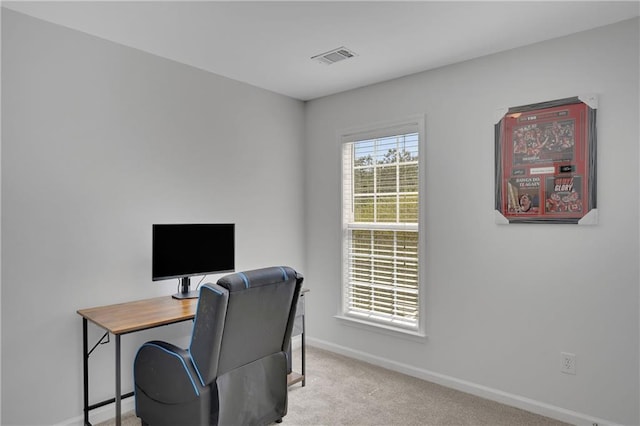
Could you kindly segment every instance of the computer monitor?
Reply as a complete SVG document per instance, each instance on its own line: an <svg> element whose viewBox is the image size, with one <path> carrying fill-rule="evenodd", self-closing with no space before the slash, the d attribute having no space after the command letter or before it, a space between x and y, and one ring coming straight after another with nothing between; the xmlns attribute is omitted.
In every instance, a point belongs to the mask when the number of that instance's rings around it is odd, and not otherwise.
<svg viewBox="0 0 640 426"><path fill-rule="evenodd" d="M153 224L152 229L152 280L155 281L179 278L181 284L179 293L172 295L176 298L191 298L198 297L197 290L190 291L190 277L215 273L233 272L235 268L235 224Z"/></svg>

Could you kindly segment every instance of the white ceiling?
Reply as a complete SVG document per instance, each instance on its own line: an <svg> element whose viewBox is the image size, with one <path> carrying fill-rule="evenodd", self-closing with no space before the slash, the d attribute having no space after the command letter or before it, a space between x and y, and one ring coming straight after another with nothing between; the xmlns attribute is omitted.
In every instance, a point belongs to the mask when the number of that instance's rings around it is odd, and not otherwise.
<svg viewBox="0 0 640 426"><path fill-rule="evenodd" d="M246 2L194 1L141 1L2 2L2 6L39 18L298 99L307 100L518 47L639 16L640 3L636 0L621 2L574 1L446 2L424 1L401 2L327 1ZM312 56L343 46L359 54L355 58L329 65L310 60Z"/></svg>

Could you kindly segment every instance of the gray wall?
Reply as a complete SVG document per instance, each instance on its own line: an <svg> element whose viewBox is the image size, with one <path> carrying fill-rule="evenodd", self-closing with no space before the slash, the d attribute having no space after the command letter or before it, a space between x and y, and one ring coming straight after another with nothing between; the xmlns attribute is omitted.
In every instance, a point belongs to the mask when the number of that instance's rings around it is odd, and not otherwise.
<svg viewBox="0 0 640 426"><path fill-rule="evenodd" d="M55 424L81 415L82 389L81 322L77 309L174 293L177 281L151 282L151 223L196 222L236 222L237 270L284 263L303 271L302 154L304 106L301 102L3 9L2 23L2 424ZM90 356L92 402L114 395L113 341ZM155 337L181 343L188 334L188 324L123 337L123 389L131 389L131 362L139 343ZM94 343L102 333L91 328L91 338Z"/></svg>
<svg viewBox="0 0 640 426"><path fill-rule="evenodd" d="M638 19L312 101L306 105L306 285L311 288L307 306L309 334L314 344L466 389L481 394L586 423L593 417L625 424L639 424L639 194L639 104L639 23ZM427 236L425 273L427 340L417 341L345 325L336 318L341 295L340 149L336 134L342 129L406 117L415 114L426 114L426 210L423 215ZM598 93L598 226L556 225L496 225L494 219L494 128L498 109L590 93ZM577 354L577 376L560 373L560 352Z"/></svg>

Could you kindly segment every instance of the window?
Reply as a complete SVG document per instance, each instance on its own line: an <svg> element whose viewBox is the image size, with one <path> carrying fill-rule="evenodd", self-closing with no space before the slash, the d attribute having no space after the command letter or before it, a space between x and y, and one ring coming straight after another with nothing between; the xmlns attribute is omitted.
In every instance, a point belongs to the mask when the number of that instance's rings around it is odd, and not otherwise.
<svg viewBox="0 0 640 426"><path fill-rule="evenodd" d="M420 123L406 123L401 126L372 132L362 132L343 137L343 250L344 254L343 279L343 316L377 325L406 330L420 330L420 231L419 227L420 209Z"/></svg>

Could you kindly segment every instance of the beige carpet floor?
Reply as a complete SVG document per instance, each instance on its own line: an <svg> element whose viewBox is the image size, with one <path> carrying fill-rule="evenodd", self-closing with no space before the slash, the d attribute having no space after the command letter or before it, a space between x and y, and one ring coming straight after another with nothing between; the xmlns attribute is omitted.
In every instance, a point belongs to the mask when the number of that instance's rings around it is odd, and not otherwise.
<svg viewBox="0 0 640 426"><path fill-rule="evenodd" d="M567 425L561 422L405 375L394 372L316 348L307 347L306 369L307 377L305 388L298 384L290 386L288 412L281 425L391 425L450 426L457 425L480 426L536 426ZM141 422L131 413L127 413L122 422L123 426L138 426ZM115 422L109 421L98 426L112 426ZM301 358L294 354L294 360Z"/></svg>

